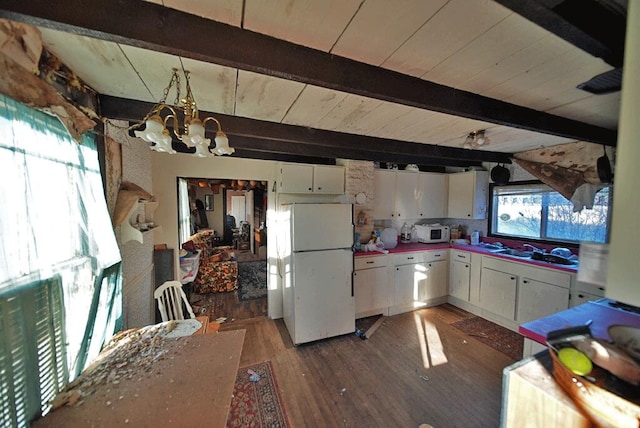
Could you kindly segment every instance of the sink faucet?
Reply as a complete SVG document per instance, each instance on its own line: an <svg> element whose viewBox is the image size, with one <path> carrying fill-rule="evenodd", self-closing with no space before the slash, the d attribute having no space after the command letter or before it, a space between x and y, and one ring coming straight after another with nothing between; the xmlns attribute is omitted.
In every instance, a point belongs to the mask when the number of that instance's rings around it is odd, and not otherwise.
<svg viewBox="0 0 640 428"><path fill-rule="evenodd" d="M523 248L527 247L529 248L534 252L544 253L544 251L530 244L523 244L522 246Z"/></svg>

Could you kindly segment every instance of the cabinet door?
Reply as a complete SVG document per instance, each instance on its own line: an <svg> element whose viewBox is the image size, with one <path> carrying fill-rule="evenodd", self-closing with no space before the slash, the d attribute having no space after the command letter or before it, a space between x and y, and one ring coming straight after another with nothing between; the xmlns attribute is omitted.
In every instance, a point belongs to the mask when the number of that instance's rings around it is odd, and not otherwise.
<svg viewBox="0 0 640 428"><path fill-rule="evenodd" d="M426 281L420 283L420 288L421 292L418 300L425 301L446 296L448 293L447 287L448 283L447 279L448 277L448 262L445 260L426 263Z"/></svg>
<svg viewBox="0 0 640 428"><path fill-rule="evenodd" d="M570 307L574 307L586 303L590 301L594 301L603 298L600 296L584 292L578 291L571 294L570 301Z"/></svg>
<svg viewBox="0 0 640 428"><path fill-rule="evenodd" d="M446 216L447 208L447 176L444 174L428 173L419 173L418 198L418 218L442 218Z"/></svg>
<svg viewBox="0 0 640 428"><path fill-rule="evenodd" d="M472 211L472 217L475 219L486 219L487 215L489 176L487 171L473 171L474 181L474 197Z"/></svg>
<svg viewBox="0 0 640 428"><path fill-rule="evenodd" d="M280 164L280 191L284 193L309 193L313 192L313 165L295 164Z"/></svg>
<svg viewBox="0 0 640 428"><path fill-rule="evenodd" d="M387 219L396 218L397 214L395 210L396 174L396 172L391 170L374 170L374 195L373 218L376 219Z"/></svg>
<svg viewBox="0 0 640 428"><path fill-rule="evenodd" d="M452 260L450 267L450 273L449 294L454 297L458 298L465 301L469 301L470 297L470 263L463 261Z"/></svg>
<svg viewBox="0 0 640 428"><path fill-rule="evenodd" d="M515 275L486 268L482 268L480 288L480 304L482 308L501 316L510 320L515 320L517 282L517 278Z"/></svg>
<svg viewBox="0 0 640 428"><path fill-rule="evenodd" d="M338 166L325 166L317 165L313 167L313 192L317 193L334 194L344 194L345 178L345 171L344 167Z"/></svg>
<svg viewBox="0 0 640 428"><path fill-rule="evenodd" d="M388 306L388 274L387 267L379 267L370 269L360 270L354 272L354 288L355 308L356 318L360 314L365 314L377 309L386 308Z"/></svg>
<svg viewBox="0 0 640 428"><path fill-rule="evenodd" d="M420 291L426 287L427 275L427 269L424 264L413 264L400 266L396 266L393 302L393 305L407 305L417 301L421 300Z"/></svg>
<svg viewBox="0 0 640 428"><path fill-rule="evenodd" d="M397 218L406 219L414 219L418 217L418 180L419 174L414 172L396 172L396 179L395 206L395 211L397 214Z"/></svg>
<svg viewBox="0 0 640 428"><path fill-rule="evenodd" d="M448 203L447 216L451 218L472 218L472 213L473 209L472 205L473 201L474 178L471 173L455 173L448 176Z"/></svg>
<svg viewBox="0 0 640 428"><path fill-rule="evenodd" d="M569 289L527 278L521 278L518 295L517 316L517 322L523 323L547 316L568 308L569 304Z"/></svg>

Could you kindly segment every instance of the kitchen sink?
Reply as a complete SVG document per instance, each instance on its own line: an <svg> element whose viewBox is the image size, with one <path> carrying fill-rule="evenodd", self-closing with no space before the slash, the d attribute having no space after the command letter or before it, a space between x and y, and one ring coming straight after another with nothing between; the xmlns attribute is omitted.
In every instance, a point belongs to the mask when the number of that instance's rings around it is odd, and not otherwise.
<svg viewBox="0 0 640 428"><path fill-rule="evenodd" d="M511 256L523 258L528 258L532 257L533 252L529 251L523 251L515 249L505 248L507 249L502 249L494 251L493 252L493 253L498 254L510 255Z"/></svg>

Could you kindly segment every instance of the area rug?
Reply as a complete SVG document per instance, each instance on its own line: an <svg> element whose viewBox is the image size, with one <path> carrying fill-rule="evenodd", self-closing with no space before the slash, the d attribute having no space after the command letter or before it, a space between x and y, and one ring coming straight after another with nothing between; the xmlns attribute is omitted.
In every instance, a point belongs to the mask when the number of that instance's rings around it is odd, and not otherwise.
<svg viewBox="0 0 640 428"><path fill-rule="evenodd" d="M239 301L244 301L257 299L267 297L267 265L266 261L262 260L260 261L256 261L238 262L238 286L237 295Z"/></svg>
<svg viewBox="0 0 640 428"><path fill-rule="evenodd" d="M270 361L257 364L239 369L235 382L233 395L227 421L227 427L247 427L258 428L267 427L274 428L290 426L277 385L272 366ZM254 382L249 379L256 373L260 379Z"/></svg>
<svg viewBox="0 0 640 428"><path fill-rule="evenodd" d="M450 324L468 335L473 337L499 351L515 360L522 359L524 337L519 334L480 317L473 317L462 320Z"/></svg>

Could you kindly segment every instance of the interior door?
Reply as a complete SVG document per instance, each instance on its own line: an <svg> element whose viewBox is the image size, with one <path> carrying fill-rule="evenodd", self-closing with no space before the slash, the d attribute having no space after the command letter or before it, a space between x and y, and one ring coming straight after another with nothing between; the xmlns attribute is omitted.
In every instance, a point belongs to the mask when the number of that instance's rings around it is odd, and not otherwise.
<svg viewBox="0 0 640 428"><path fill-rule="evenodd" d="M246 200L245 196L231 196L231 214L235 217L237 222L236 227L240 227L240 222L246 221Z"/></svg>

